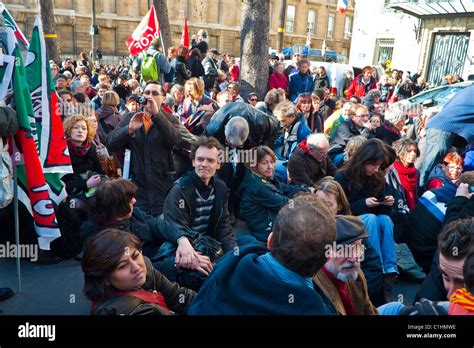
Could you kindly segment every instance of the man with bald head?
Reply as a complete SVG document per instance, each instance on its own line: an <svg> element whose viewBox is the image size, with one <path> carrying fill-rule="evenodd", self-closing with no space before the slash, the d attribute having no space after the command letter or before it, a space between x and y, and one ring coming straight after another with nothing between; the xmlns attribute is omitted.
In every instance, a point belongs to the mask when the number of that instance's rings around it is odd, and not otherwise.
<svg viewBox="0 0 474 348"><path fill-rule="evenodd" d="M288 169L291 183L296 184L305 184L311 186L326 176L334 176L337 168L335 166L327 155L329 150L329 143L324 133L310 134L306 140L301 142L290 158L288 164Z"/></svg>

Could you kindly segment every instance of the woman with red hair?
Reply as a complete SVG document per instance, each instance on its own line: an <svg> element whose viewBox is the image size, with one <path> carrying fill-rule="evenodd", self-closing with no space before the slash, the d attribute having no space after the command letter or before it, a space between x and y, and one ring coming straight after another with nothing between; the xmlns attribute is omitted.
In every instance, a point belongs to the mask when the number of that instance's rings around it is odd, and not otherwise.
<svg viewBox="0 0 474 348"><path fill-rule="evenodd" d="M442 187L446 185L454 185L460 176L463 170L464 160L461 155L456 152L450 152L445 156L443 160L443 164L438 164L433 170L429 176L428 181L427 190L430 190Z"/></svg>

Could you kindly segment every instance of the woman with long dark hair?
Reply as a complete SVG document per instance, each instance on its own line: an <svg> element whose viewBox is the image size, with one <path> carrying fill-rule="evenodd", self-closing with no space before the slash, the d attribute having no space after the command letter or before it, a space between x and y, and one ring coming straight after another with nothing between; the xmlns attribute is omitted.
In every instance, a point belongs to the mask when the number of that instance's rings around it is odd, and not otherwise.
<svg viewBox="0 0 474 348"><path fill-rule="evenodd" d="M417 190L419 175L418 170L413 166L418 156L419 157L420 151L415 141L407 138L403 138L393 143L397 158L387 175L386 180L392 191L396 202L395 206L397 211L404 213L407 213L414 210L417 200Z"/></svg>
<svg viewBox="0 0 474 348"><path fill-rule="evenodd" d="M389 216L392 207L394 203L394 197L390 195L386 195L385 180L383 166L388 167L386 153L383 142L377 139L370 139L359 148L351 159L336 175L335 180L339 182L343 188L349 200L353 214L358 216L365 222L367 231L369 232L369 242L373 245L381 259L384 274L392 277L398 273L397 261L393 231L394 226Z"/></svg>

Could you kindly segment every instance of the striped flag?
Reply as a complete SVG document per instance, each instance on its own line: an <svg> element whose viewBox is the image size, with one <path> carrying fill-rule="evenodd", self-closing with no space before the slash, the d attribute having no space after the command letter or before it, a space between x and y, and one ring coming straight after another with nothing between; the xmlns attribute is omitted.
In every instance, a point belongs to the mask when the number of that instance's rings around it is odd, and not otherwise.
<svg viewBox="0 0 474 348"><path fill-rule="evenodd" d="M24 165L17 165L19 186L18 188L19 198L31 212L34 218L34 224L38 237L38 242L40 249L46 250L50 250L50 243L55 239L61 236L58 226L55 214L54 207L49 194L49 186L47 185L35 143L34 136L37 132L36 124L30 95L30 91L27 84L27 78L17 38L13 29L6 26L6 40L5 45L7 49L7 54L15 57L15 65L13 69L13 73L10 81L3 80L2 83L7 83L11 85L13 92L13 103L16 113L18 119L19 129L15 137L15 143L18 150L14 152L14 159L18 162L18 155L21 151Z"/></svg>
<svg viewBox="0 0 474 348"><path fill-rule="evenodd" d="M13 17L6 8L2 2L0 2L0 12L3 16L5 21L5 26L12 29L16 38L21 51L25 51L29 44L27 39L25 35L24 35L19 27Z"/></svg>
<svg viewBox="0 0 474 348"><path fill-rule="evenodd" d="M50 66L46 54L46 47L41 24L39 17L36 17L29 48L26 63L27 80L33 107L34 115L36 123L36 128L37 138L35 139L40 160L46 179L50 189L50 197L57 205L67 196L63 182L60 179L60 174L73 173L66 140L59 109L58 100L54 85Z"/></svg>
<svg viewBox="0 0 474 348"><path fill-rule="evenodd" d="M337 7L337 11L341 13L341 14L345 12L346 9L348 4L348 0L338 0Z"/></svg>

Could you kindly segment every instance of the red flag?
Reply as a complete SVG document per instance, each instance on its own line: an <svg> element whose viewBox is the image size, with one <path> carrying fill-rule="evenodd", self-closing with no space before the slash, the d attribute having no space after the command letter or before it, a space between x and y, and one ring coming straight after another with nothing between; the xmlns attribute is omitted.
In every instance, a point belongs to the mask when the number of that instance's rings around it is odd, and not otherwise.
<svg viewBox="0 0 474 348"><path fill-rule="evenodd" d="M183 31L181 41L181 43L184 47L189 48L190 44L189 43L189 37L187 21L187 17L185 17L185 19Z"/></svg>
<svg viewBox="0 0 474 348"><path fill-rule="evenodd" d="M151 44L154 39L160 36L160 30L159 23L157 18L155 9L153 3L150 9L140 23L136 28L132 34L127 40L126 43L131 55L133 56L148 48Z"/></svg>

